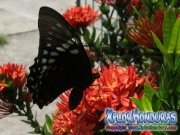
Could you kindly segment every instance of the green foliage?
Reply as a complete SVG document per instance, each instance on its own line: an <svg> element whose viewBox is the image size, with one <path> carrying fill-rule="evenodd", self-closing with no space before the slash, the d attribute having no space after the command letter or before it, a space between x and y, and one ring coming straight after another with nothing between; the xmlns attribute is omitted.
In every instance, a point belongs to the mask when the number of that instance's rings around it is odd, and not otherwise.
<svg viewBox="0 0 180 135"><path fill-rule="evenodd" d="M100 9L100 11L104 14L109 14L110 11L109 6L103 4L99 7Z"/></svg>
<svg viewBox="0 0 180 135"><path fill-rule="evenodd" d="M163 103L161 105L166 111L175 110L176 112L180 112L180 82L180 59L179 61L180 55L180 40L179 42L180 34L180 30L179 32L180 26L180 19L176 19L175 12L170 6L167 11L163 26L163 35L164 41L162 44L160 41L153 32L153 36L154 40L157 46L161 52L164 58L164 62L162 66L161 67L160 74L159 91L158 91L160 100L161 99L163 99ZM178 113L178 118L179 120L180 116ZM176 131L179 133L180 131Z"/></svg>
<svg viewBox="0 0 180 135"><path fill-rule="evenodd" d="M169 8L168 9L168 10L165 16L165 18L163 24L163 29L162 27L163 33L163 37L164 47L167 49L169 45L171 36L172 29L176 20L176 16L175 13L171 7Z"/></svg>
<svg viewBox="0 0 180 135"><path fill-rule="evenodd" d="M126 24L127 20L133 15L130 13L124 12L125 7L129 8L129 4L130 0L124 2L120 0L119 2L118 0L118 5L112 5L113 8L109 8L111 7L102 3L99 7L102 14L102 25L104 29L105 27L105 31L98 36L96 34L96 30L94 27L92 33L86 28L83 28L83 33L82 35L85 42L87 46L89 46L91 50L95 53L96 59L97 57L96 61L100 61L106 64L107 59L113 62L113 61L117 61L119 58L121 61L121 65L127 66L133 64L131 63L136 63L138 69L141 70L143 69L144 62L143 60L145 56L145 50L142 46L138 46L130 41L128 35L128 30ZM113 18L113 14L116 12L120 17L121 18Z"/></svg>
<svg viewBox="0 0 180 135"><path fill-rule="evenodd" d="M7 43L7 39L4 35L0 35L0 45L8 44Z"/></svg>
<svg viewBox="0 0 180 135"><path fill-rule="evenodd" d="M146 12L149 18L150 16L151 18L151 16L154 12L155 10L163 8L165 4L165 2L161 0L141 0L141 1L145 7L146 8Z"/></svg>
<svg viewBox="0 0 180 135"><path fill-rule="evenodd" d="M50 118L51 117L46 114L45 117L46 121L43 127L42 128L43 135L51 135L50 129L51 131L52 128L52 119Z"/></svg>
<svg viewBox="0 0 180 135"><path fill-rule="evenodd" d="M131 100L136 104L139 109L139 110L144 111L156 111L160 110L161 106L160 107L160 102L164 102L167 103L167 102L163 100L160 96L159 92L153 88L151 86L149 83L145 83L144 88L144 93L142 97L142 100L138 100L138 99L131 97Z"/></svg>
<svg viewBox="0 0 180 135"><path fill-rule="evenodd" d="M46 123L49 129L51 130L52 128L52 119L50 118L51 117L46 114L45 116L46 120Z"/></svg>

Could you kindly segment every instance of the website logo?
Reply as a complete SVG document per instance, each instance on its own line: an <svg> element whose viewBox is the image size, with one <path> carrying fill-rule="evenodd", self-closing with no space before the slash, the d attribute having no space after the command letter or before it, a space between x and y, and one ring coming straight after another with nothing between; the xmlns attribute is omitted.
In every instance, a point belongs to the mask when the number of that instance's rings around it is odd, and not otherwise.
<svg viewBox="0 0 180 135"><path fill-rule="evenodd" d="M156 112L142 112L137 109L127 112L120 112L122 113L112 110L114 109L108 108L106 110L105 124L106 123L105 129L109 131L124 131L128 130L137 131L147 130L156 131L176 131L178 128L176 124L178 120L177 119L177 114L175 111L167 112L162 111Z"/></svg>

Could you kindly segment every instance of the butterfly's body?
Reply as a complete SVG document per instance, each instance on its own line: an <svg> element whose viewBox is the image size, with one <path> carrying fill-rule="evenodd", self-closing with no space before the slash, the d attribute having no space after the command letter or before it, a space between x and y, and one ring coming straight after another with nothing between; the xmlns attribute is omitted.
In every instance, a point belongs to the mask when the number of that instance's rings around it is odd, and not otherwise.
<svg viewBox="0 0 180 135"><path fill-rule="evenodd" d="M35 63L30 68L30 73L27 78L27 86L33 95L33 102L38 104L41 109L45 105L49 104L51 102L62 93L68 89L73 88L72 92L70 96L70 109L76 108L82 98L83 94L83 90L85 90L94 80L94 79L98 77L98 74L92 74L91 69L90 63L88 57L80 40L77 35L72 28L64 18L58 13L52 9L47 7L42 7L40 10L38 24L40 35L40 40L39 51L38 55L35 59Z"/></svg>

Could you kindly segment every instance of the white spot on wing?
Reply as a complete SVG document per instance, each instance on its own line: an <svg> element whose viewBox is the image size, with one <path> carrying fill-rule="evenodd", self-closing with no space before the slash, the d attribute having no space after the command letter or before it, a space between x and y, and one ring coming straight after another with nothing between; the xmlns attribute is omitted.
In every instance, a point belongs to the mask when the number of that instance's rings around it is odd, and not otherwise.
<svg viewBox="0 0 180 135"><path fill-rule="evenodd" d="M50 55L53 56L57 56L60 55L56 52L51 52Z"/></svg>
<svg viewBox="0 0 180 135"><path fill-rule="evenodd" d="M34 81L34 78L33 77L29 77L28 80L33 81Z"/></svg>
<svg viewBox="0 0 180 135"><path fill-rule="evenodd" d="M33 85L29 86L33 89L37 88Z"/></svg>
<svg viewBox="0 0 180 135"><path fill-rule="evenodd" d="M47 38L47 40L53 40L51 38Z"/></svg>
<svg viewBox="0 0 180 135"><path fill-rule="evenodd" d="M67 43L70 44L75 44L70 40L68 40Z"/></svg>
<svg viewBox="0 0 180 135"><path fill-rule="evenodd" d="M61 24L55 24L60 28L62 28Z"/></svg>
<svg viewBox="0 0 180 135"><path fill-rule="evenodd" d="M42 61L43 64L47 62L47 59L43 58Z"/></svg>
<svg viewBox="0 0 180 135"><path fill-rule="evenodd" d="M42 69L45 70L47 69L47 66L43 66Z"/></svg>
<svg viewBox="0 0 180 135"><path fill-rule="evenodd" d="M48 44L45 46L50 47L51 47L51 44Z"/></svg>
<svg viewBox="0 0 180 135"><path fill-rule="evenodd" d="M48 63L50 63L50 64L55 62L55 59L50 59L49 58Z"/></svg>
<svg viewBox="0 0 180 135"><path fill-rule="evenodd" d="M53 33L51 32L47 32L51 35L53 35Z"/></svg>
<svg viewBox="0 0 180 135"><path fill-rule="evenodd" d="M74 49L69 52L73 54L78 54L80 52L76 49Z"/></svg>
<svg viewBox="0 0 180 135"><path fill-rule="evenodd" d="M56 47L57 52L58 51L65 52L65 49L61 47Z"/></svg>
<svg viewBox="0 0 180 135"><path fill-rule="evenodd" d="M67 49L71 46L70 45L65 43L61 45L66 49Z"/></svg>
<svg viewBox="0 0 180 135"><path fill-rule="evenodd" d="M47 55L48 53L47 49L46 51L45 49L43 52L43 55Z"/></svg>
<svg viewBox="0 0 180 135"><path fill-rule="evenodd" d="M76 42L76 39L72 38L71 40L74 42Z"/></svg>
<svg viewBox="0 0 180 135"><path fill-rule="evenodd" d="M53 27L51 28L55 30L57 28Z"/></svg>

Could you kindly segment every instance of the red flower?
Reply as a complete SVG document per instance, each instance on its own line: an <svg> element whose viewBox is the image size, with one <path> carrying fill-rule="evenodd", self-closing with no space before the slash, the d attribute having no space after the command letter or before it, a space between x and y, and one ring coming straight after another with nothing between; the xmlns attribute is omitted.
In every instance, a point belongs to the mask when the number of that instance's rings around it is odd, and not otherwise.
<svg viewBox="0 0 180 135"><path fill-rule="evenodd" d="M26 75L25 66L15 64L9 63L7 64L3 64L5 65L0 66L0 74L2 74L3 75L5 79L12 79L14 86L18 88L23 86L25 84L26 80Z"/></svg>
<svg viewBox="0 0 180 135"><path fill-rule="evenodd" d="M139 98L139 94L145 81L145 78L140 78L139 74L135 74L135 66L131 66L126 69L122 67L120 68L115 65L110 64L109 69L102 65L102 70L100 78L96 79L90 87L86 89L85 93L85 97L78 106L75 110L71 111L69 109L69 101L70 89L64 93L60 95L61 102L57 103L58 108L54 114L54 118L52 131L54 135L75 134L79 135L83 134L86 135L90 135L100 128L99 123L104 119L105 115L104 111L106 107L111 108L117 111L128 111L136 108L135 104L130 100L130 97L134 97ZM101 112L103 113L99 118L97 112Z"/></svg>
<svg viewBox="0 0 180 135"><path fill-rule="evenodd" d="M130 1L127 5L126 9L125 9L128 14L128 15L132 15L132 14L134 11L133 7L135 7L137 9L143 9L144 7L140 0L130 0ZM127 2L127 0L124 0L124 2Z"/></svg>
<svg viewBox="0 0 180 135"><path fill-rule="evenodd" d="M97 14L98 11L93 10L90 6L81 7L83 6L79 7L74 7L70 9L67 10L63 15L64 18L70 23L73 28L82 27L86 27L90 25L96 21L97 21L100 15Z"/></svg>
<svg viewBox="0 0 180 135"><path fill-rule="evenodd" d="M130 0L130 4L132 5L136 5L140 3L142 1L138 0ZM127 0L124 0L124 2L127 2Z"/></svg>
<svg viewBox="0 0 180 135"><path fill-rule="evenodd" d="M177 14L177 19L180 18L180 14Z"/></svg>
<svg viewBox="0 0 180 135"><path fill-rule="evenodd" d="M135 43L140 44L149 48L152 48L153 46L154 41L152 36L151 31L155 33L160 40L162 41L162 26L164 19L164 11L163 9L161 10L155 11L154 15L153 16L153 20L149 19L146 15L142 16L141 15L139 20L135 20L135 22L138 27L136 28L132 28L129 33L129 35L130 39L134 41Z"/></svg>
<svg viewBox="0 0 180 135"><path fill-rule="evenodd" d="M98 123L98 117L96 113L86 106L84 101L82 101L78 107L75 110L71 111L69 109L69 97L71 90L69 90L64 93L60 95L61 102L59 103L57 103L58 108L55 112L54 115L54 119L52 129L52 133L55 135L63 135L67 134L72 135L76 134L79 135L93 135L94 132L97 127Z"/></svg>
<svg viewBox="0 0 180 135"><path fill-rule="evenodd" d="M152 135L154 134L150 131L149 130L145 131L141 131L140 135Z"/></svg>
<svg viewBox="0 0 180 135"><path fill-rule="evenodd" d="M86 91L86 99L88 103L88 105L100 111L104 111L106 107L111 108L115 109L113 110L126 111L131 110L136 107L134 103L131 101L129 97L134 97L138 98L138 95L142 89L142 87L145 81L145 78L140 78L139 74L135 74L135 66L131 66L127 68L128 69L122 67L120 68L114 65L110 64L109 69L108 69L104 66L103 65L102 72L100 78L95 81Z"/></svg>

